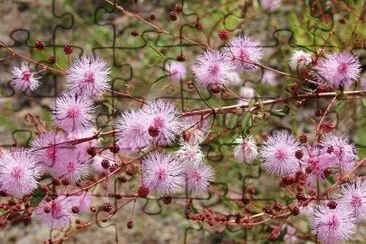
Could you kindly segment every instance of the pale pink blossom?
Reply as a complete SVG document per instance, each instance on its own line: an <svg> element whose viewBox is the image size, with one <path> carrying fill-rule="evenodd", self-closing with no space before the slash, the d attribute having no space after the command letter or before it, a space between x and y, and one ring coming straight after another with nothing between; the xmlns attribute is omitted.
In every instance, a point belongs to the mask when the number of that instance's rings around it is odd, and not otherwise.
<svg viewBox="0 0 366 244"><path fill-rule="evenodd" d="M179 81L186 78L186 68L183 62L172 61L166 65L166 69L168 72L168 77L174 81Z"/></svg>
<svg viewBox="0 0 366 244"><path fill-rule="evenodd" d="M296 158L295 153L299 148L299 144L288 131L283 130L281 131L275 131L268 139L264 144L261 151L262 158L264 159L263 166L267 172L271 174L275 173L284 176L292 174L296 172L300 169L300 161Z"/></svg>
<svg viewBox="0 0 366 244"><path fill-rule="evenodd" d="M267 11L272 12L278 9L281 5L281 0L260 0L260 1L262 8L266 10Z"/></svg>
<svg viewBox="0 0 366 244"><path fill-rule="evenodd" d="M361 65L359 61L358 57L348 52L345 51L340 53L333 53L329 55L325 58L320 59L316 67L318 74L318 78L320 82L326 83L333 87L337 88L349 85L353 83L359 77L361 69Z"/></svg>
<svg viewBox="0 0 366 244"><path fill-rule="evenodd" d="M366 182L362 180L359 180L342 186L341 191L341 197L339 200L340 204L344 207L351 210L354 214L358 221L362 222L366 221Z"/></svg>
<svg viewBox="0 0 366 244"><path fill-rule="evenodd" d="M231 85L232 83L236 84L235 77L233 77L233 73L235 73L233 64L228 59L224 54L216 50L211 51L207 51L202 54L196 58L195 63L192 68L196 79L201 86L206 87L213 91L217 91L223 88L223 86Z"/></svg>
<svg viewBox="0 0 366 244"><path fill-rule="evenodd" d="M263 52L259 42L248 36L240 36L232 39L227 45L225 49L225 53L229 58L235 66L238 71L249 71L259 69L257 63L259 63L263 55Z"/></svg>
<svg viewBox="0 0 366 244"><path fill-rule="evenodd" d="M236 159L240 162L247 163L251 163L257 158L258 154L258 152L255 140L253 136L248 136L246 137L240 137L235 140L235 144L237 144L237 145L234 149L234 155Z"/></svg>
<svg viewBox="0 0 366 244"><path fill-rule="evenodd" d="M214 180L214 172L212 168L204 163L203 161L197 161L186 165L186 181L188 190L192 192L193 193L202 193L206 192L210 182Z"/></svg>
<svg viewBox="0 0 366 244"><path fill-rule="evenodd" d="M157 152L152 152L143 159L141 168L142 174L143 185L147 187L150 192L154 190L164 195L169 195L173 193L182 188L185 182L184 172L184 168L182 163L176 159L172 154L168 154Z"/></svg>
<svg viewBox="0 0 366 244"><path fill-rule="evenodd" d="M329 209L326 205L322 205L317 207L314 211L312 218L312 232L316 235L320 242L328 244L337 243L341 241L347 241L352 235L356 229L356 220L353 214L349 209L338 207L334 209Z"/></svg>
<svg viewBox="0 0 366 244"><path fill-rule="evenodd" d="M82 57L82 58L75 60L67 72L66 80L69 85L72 92L80 95L84 95L92 99L96 99L105 93L106 90L110 88L110 86L108 83L110 79L110 69L108 66L107 62L103 60L98 57Z"/></svg>
<svg viewBox="0 0 366 244"><path fill-rule="evenodd" d="M291 69L295 71L308 65L312 63L312 55L309 53L300 50L296 50L291 54L289 65Z"/></svg>
<svg viewBox="0 0 366 244"><path fill-rule="evenodd" d="M72 93L65 93L56 98L52 107L53 113L52 118L55 124L60 128L68 132L75 132L79 130L83 130L90 127L92 124L94 110L92 101L88 97L84 96L76 95Z"/></svg>
<svg viewBox="0 0 366 244"><path fill-rule="evenodd" d="M24 92L28 90L32 91L36 90L39 86L39 81L40 77L34 72L30 71L29 65L27 63L23 62L20 67L14 67L11 72L12 74L12 78L11 85L17 90Z"/></svg>
<svg viewBox="0 0 366 244"><path fill-rule="evenodd" d="M17 197L21 198L25 195L30 194L37 186L37 179L40 175L38 169L37 162L30 152L24 149L17 149L12 151L4 151L0 156L0 189L4 191L8 194Z"/></svg>

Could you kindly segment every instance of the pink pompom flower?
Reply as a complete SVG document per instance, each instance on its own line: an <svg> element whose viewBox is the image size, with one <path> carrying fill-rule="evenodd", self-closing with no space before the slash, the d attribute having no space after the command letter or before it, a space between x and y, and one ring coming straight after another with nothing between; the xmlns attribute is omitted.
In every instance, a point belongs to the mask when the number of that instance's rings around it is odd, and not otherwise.
<svg viewBox="0 0 366 244"><path fill-rule="evenodd" d="M27 194L30 194L37 186L37 178L39 177L39 173L36 160L29 151L22 149L19 149L11 151L4 151L0 156L0 189L4 191L8 194L20 198Z"/></svg>
<svg viewBox="0 0 366 244"><path fill-rule="evenodd" d="M259 42L255 40L250 37L245 35L246 36L241 36L233 38L227 45L225 49L225 53L232 61L238 71L249 71L258 69L258 66L254 63L259 63L263 55L263 52Z"/></svg>
<svg viewBox="0 0 366 244"><path fill-rule="evenodd" d="M39 81L40 77L34 72L30 71L29 65L27 63L23 62L20 67L14 67L11 72L12 74L12 78L11 85L17 90L24 92L28 90L32 91L36 90L39 86Z"/></svg>
<svg viewBox="0 0 366 244"><path fill-rule="evenodd" d="M69 69L67 73L66 80L69 85L72 92L79 95L84 95L93 99L99 98L106 90L110 88L110 86L108 83L110 79L110 69L108 66L107 62L103 60L98 57L84 57L74 61Z"/></svg>
<svg viewBox="0 0 366 244"><path fill-rule="evenodd" d="M159 145L168 145L172 143L178 133L181 126L180 123L181 123L178 116L178 112L173 104L169 102L162 100L156 100L148 103L143 106L142 109L145 118L143 121L148 125L147 127L148 133L150 137L150 141L157 143Z"/></svg>
<svg viewBox="0 0 366 244"><path fill-rule="evenodd" d="M65 134L60 131L52 131L48 132L45 132L38 135L31 143L32 147L32 152L34 156L39 163L40 168L44 173L48 173L54 176L58 175L57 165L62 163L66 161L68 157L73 151L76 148L63 142L69 141L68 140Z"/></svg>
<svg viewBox="0 0 366 244"><path fill-rule="evenodd" d="M358 158L358 157L356 153L356 149L354 145L347 142L347 139L343 137L337 136L333 134L328 134L323 140L321 144L322 147L329 152L326 156L328 157L328 160L333 162L333 165L338 166L338 168L342 171L347 171L351 169L355 164L355 163Z"/></svg>
<svg viewBox="0 0 366 244"><path fill-rule="evenodd" d="M212 120L208 118L203 118L203 116L197 115L195 116L190 116L182 118L181 129L179 130L183 131L182 140L184 143L192 145L197 145L203 142L205 139L211 128Z"/></svg>
<svg viewBox="0 0 366 244"><path fill-rule="evenodd" d="M358 180L358 181L342 186L341 191L342 196L339 200L340 204L347 209L348 209L352 210L355 216L359 222L363 222L366 221L366 182L362 180Z"/></svg>
<svg viewBox="0 0 366 244"><path fill-rule="evenodd" d="M266 171L271 174L274 173L284 176L289 175L294 173L300 169L300 164L299 160L295 157L295 152L299 150L299 144L288 131L283 130L281 131L275 131L268 139L264 144L261 151L262 158L264 159L263 165Z"/></svg>
<svg viewBox="0 0 366 244"><path fill-rule="evenodd" d="M322 243L326 243L328 244L333 243L337 243L341 241L347 241L355 231L356 227L356 220L352 212L350 209L342 208L338 206L336 209L329 209L326 205L321 205L316 208L313 213L312 220L312 231Z"/></svg>
<svg viewBox="0 0 366 244"><path fill-rule="evenodd" d="M72 206L76 206L79 207L80 211L83 212L88 212L92 203L92 195L86 192L82 192L81 194L75 195L70 196L69 198L71 201Z"/></svg>
<svg viewBox="0 0 366 244"><path fill-rule="evenodd" d="M48 227L52 229L65 229L71 226L72 222L72 219L74 216L72 212L73 202L72 198L60 197L47 203L44 199L40 204L42 207L35 209L36 216L44 226ZM46 212L45 209L50 210Z"/></svg>
<svg viewBox="0 0 366 244"><path fill-rule="evenodd" d="M89 158L85 151L83 151L77 149L72 150L63 161L58 163L54 168L55 176L64 179L68 179L71 183L77 182L83 179L87 176L88 172L88 165L87 163Z"/></svg>
<svg viewBox="0 0 366 244"><path fill-rule="evenodd" d="M180 81L181 79L185 79L186 75L186 68L182 62L173 61L167 64L165 69L168 71L169 78L173 80L174 81Z"/></svg>
<svg viewBox="0 0 366 244"><path fill-rule="evenodd" d="M88 97L76 95L72 93L65 93L60 96L56 98L52 108L53 112L53 116L52 117L55 124L62 129L68 132L76 132L76 131L88 128L92 125L93 114L94 110L92 101Z"/></svg>
<svg viewBox="0 0 366 244"><path fill-rule="evenodd" d="M151 152L142 162L142 168L141 166L143 185L148 188L150 192L154 190L164 195L169 195L175 192L180 189L184 185L185 181L184 172L184 168L181 162L175 159L175 158L172 154L168 154L157 152Z"/></svg>
<svg viewBox="0 0 366 244"><path fill-rule="evenodd" d="M207 51L200 55L196 58L195 63L192 68L196 79L201 86L206 87L212 91L216 92L221 90L224 86L233 84L233 73L235 73L234 67L232 63L226 58L224 54L219 51L215 50L213 51ZM234 84L238 83L234 81Z"/></svg>
<svg viewBox="0 0 366 244"><path fill-rule="evenodd" d="M118 122L119 135L121 147L122 149L130 151L136 151L140 150L149 145L150 137L148 133L147 118L145 114L140 110L137 111L125 112L119 117Z"/></svg>
<svg viewBox="0 0 366 244"><path fill-rule="evenodd" d="M361 66L359 61L357 57L348 52L345 51L340 53L333 53L324 58L320 60L315 68L317 70L320 82L326 82L331 86L337 88L349 85L353 83L359 76L361 70Z"/></svg>
<svg viewBox="0 0 366 244"><path fill-rule="evenodd" d="M291 54L289 65L291 69L295 71L308 65L312 63L312 55L309 53L300 50L296 50Z"/></svg>
<svg viewBox="0 0 366 244"><path fill-rule="evenodd" d="M197 161L186 165L186 182L188 190L193 193L202 193L206 192L210 182L214 180L214 173L213 169L209 166L207 165L201 160L202 161Z"/></svg>
<svg viewBox="0 0 366 244"><path fill-rule="evenodd" d="M258 152L255 140L253 136L249 136L245 138L241 137L240 137L235 140L235 143L238 144L234 149L234 155L237 160L244 163L250 163L254 161L257 157L258 156Z"/></svg>
<svg viewBox="0 0 366 244"><path fill-rule="evenodd" d="M198 145L192 145L184 143L182 143L178 151L176 151L176 157L181 163L186 165L191 164L197 162L199 162L203 160L204 156L201 149Z"/></svg>

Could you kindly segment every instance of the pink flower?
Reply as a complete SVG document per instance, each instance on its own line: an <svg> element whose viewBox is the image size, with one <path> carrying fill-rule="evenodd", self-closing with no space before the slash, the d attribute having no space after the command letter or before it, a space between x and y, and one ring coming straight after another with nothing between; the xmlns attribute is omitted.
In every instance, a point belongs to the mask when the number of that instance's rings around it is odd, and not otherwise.
<svg viewBox="0 0 366 244"><path fill-rule="evenodd" d="M235 148L234 151L234 155L237 160L244 163L250 163L254 161L258 155L258 152L255 140L253 136L249 136L245 138L241 137L240 137L235 140L235 143L238 144Z"/></svg>
<svg viewBox="0 0 366 244"><path fill-rule="evenodd" d="M330 153L327 156L329 161L333 161L333 165L334 165L338 166L341 171L347 171L351 169L355 164L355 163L358 158L355 146L352 144L348 143L346 138L340 137L333 134L328 134L324 139L321 144L321 146L326 150L330 149L329 150Z"/></svg>
<svg viewBox="0 0 366 244"><path fill-rule="evenodd" d="M73 201L72 198L60 197L47 203L44 199L40 204L42 207L35 209L36 216L40 221L44 225L52 229L66 229L71 226L71 222L73 217L72 209L73 205ZM45 208L49 210L49 212L45 212Z"/></svg>
<svg viewBox="0 0 366 244"><path fill-rule="evenodd" d="M282 130L274 132L272 136L269 136L268 140L264 144L262 148L261 154L264 161L263 165L266 171L271 174L274 173L284 176L292 174L299 170L300 168L299 162L294 153L299 149L299 142L295 141L292 135L287 131Z"/></svg>
<svg viewBox="0 0 366 244"><path fill-rule="evenodd" d="M323 205L315 209L313 214L312 221L312 231L322 243L337 243L340 241L344 241L348 240L355 231L356 227L356 220L352 213L349 209L337 207L336 209L329 209L327 206Z"/></svg>
<svg viewBox="0 0 366 244"><path fill-rule="evenodd" d="M196 58L195 63L192 68L196 79L201 86L206 87L211 90L216 91L222 89L224 86L232 84L234 69L234 67L230 61L219 51L216 50L212 51L207 51L202 54Z"/></svg>
<svg viewBox="0 0 366 244"><path fill-rule="evenodd" d="M79 207L80 211L83 212L88 212L92 203L91 196L89 193L85 192L82 193L78 195L73 195L68 198L72 201L72 206L76 206Z"/></svg>
<svg viewBox="0 0 366 244"><path fill-rule="evenodd" d="M12 74L12 78L11 85L17 90L24 92L27 90L29 90L33 91L37 89L39 85L39 81L40 77L36 75L36 73L30 71L28 64L23 62L20 67L14 67L11 72Z"/></svg>
<svg viewBox="0 0 366 244"><path fill-rule="evenodd" d="M13 151L4 151L0 156L0 189L4 191L8 194L21 198L25 195L30 194L37 186L37 182L36 180L39 176L38 168L36 164L36 160L28 150L18 149Z"/></svg>
<svg viewBox="0 0 366 244"><path fill-rule="evenodd" d="M58 97L55 101L52 108L53 110L53 120L56 125L62 129L68 132L75 132L79 130L85 129L91 126L93 118L92 114L94 111L92 101L88 97L76 95L72 93L65 93Z"/></svg>
<svg viewBox="0 0 366 244"><path fill-rule="evenodd" d="M203 152L202 154L201 148L197 145L192 145L184 143L182 143L178 151L176 151L176 157L181 163L186 165L202 161L204 157Z"/></svg>
<svg viewBox="0 0 366 244"><path fill-rule="evenodd" d="M91 165L95 172L96 171L98 173L102 173L106 174L106 175L110 173L109 168L103 168L102 163L103 160L108 160L111 166L115 164L115 161L114 154L109 151L103 151L101 154L94 157Z"/></svg>
<svg viewBox="0 0 366 244"><path fill-rule="evenodd" d="M232 39L228 44L225 49L226 54L232 61L238 71L249 71L258 69L258 66L254 64L259 62L263 56L263 52L259 42L255 40L248 36L240 36Z"/></svg>
<svg viewBox="0 0 366 244"><path fill-rule="evenodd" d="M277 79L276 78L276 73L272 71L269 70L265 70L262 77L261 82L263 84L267 84L273 86L277 85L278 83Z"/></svg>
<svg viewBox="0 0 366 244"><path fill-rule="evenodd" d="M303 163L304 168L308 167L311 168L311 173L308 175L307 180L308 185L315 187L319 179L321 182L325 178L324 174L324 170L332 166L332 162L329 159L329 155L327 152L327 150L316 146L312 147L304 147L302 148L303 156L301 160Z"/></svg>
<svg viewBox="0 0 366 244"><path fill-rule="evenodd" d="M244 104L248 102L255 97L255 92L253 88L249 87L244 87L244 86L240 88L240 98L241 98L238 103L239 104Z"/></svg>
<svg viewBox="0 0 366 244"><path fill-rule="evenodd" d="M362 180L358 180L358 181L342 186L342 196L339 200L340 204L347 209L348 209L352 210L357 220L361 222L366 221L366 182Z"/></svg>
<svg viewBox="0 0 366 244"><path fill-rule="evenodd" d="M203 142L210 131L212 122L212 120L207 118L204 119L202 116L198 115L194 116L183 117L182 121L181 128L180 130L185 132L182 136L182 141L187 144L193 145L197 145Z"/></svg>
<svg viewBox="0 0 366 244"><path fill-rule="evenodd" d="M68 156L63 161L56 164L54 169L56 178L57 177L59 177L63 179L66 178L72 183L77 182L81 180L87 176L88 172L88 165L87 163L89 158L88 157L85 151L81 151L81 150L76 149L72 151L68 154Z"/></svg>
<svg viewBox="0 0 366 244"><path fill-rule="evenodd" d="M181 79L185 79L186 75L186 69L184 65L184 63L180 62L173 61L166 65L166 69L168 72L169 77L174 81L180 81Z"/></svg>
<svg viewBox="0 0 366 244"><path fill-rule="evenodd" d="M48 132L42 133L35 138L32 142L32 152L37 161L41 163L39 165L43 172L49 173L54 176L58 175L57 169L56 165L61 164L65 162L74 149L74 147L68 144L61 144L68 140L65 134L59 131L52 131Z"/></svg>
<svg viewBox="0 0 366 244"><path fill-rule="evenodd" d="M345 51L340 53L333 53L329 55L325 58L320 60L316 68L318 72L318 76L320 76L318 79L322 82L327 82L331 86L336 88L346 86L351 84L359 77L361 65L357 57L348 52Z"/></svg>
<svg viewBox="0 0 366 244"><path fill-rule="evenodd" d="M149 145L150 137L148 133L148 125L146 120L148 119L144 113L141 110L137 111L126 112L121 115L118 120L119 135L120 139L121 149L129 150L133 151L140 150Z"/></svg>
<svg viewBox="0 0 366 244"><path fill-rule="evenodd" d="M208 190L207 189L211 181L215 180L214 179L214 172L212 168L204 163L203 161L198 161L193 163L187 164L186 173L186 181L188 190L192 192L193 193L203 193Z"/></svg>
<svg viewBox="0 0 366 244"><path fill-rule="evenodd" d="M98 57L84 57L74 61L68 71L66 78L72 92L79 95L84 95L91 98L91 99L95 99L99 97L110 87L108 83L110 79L110 69L108 66L107 62L103 60Z"/></svg>
<svg viewBox="0 0 366 244"><path fill-rule="evenodd" d="M160 193L165 195L169 195L175 192L183 186L185 182L184 175L184 169L182 163L176 160L172 154L168 154L157 152L151 152L142 162L142 175L143 185L147 187L150 192L155 190Z"/></svg>
<svg viewBox="0 0 366 244"><path fill-rule="evenodd" d="M287 228L287 232L284 237L284 243L287 244L295 244L299 243L299 239L296 235L296 229L293 227L288 225Z"/></svg>
<svg viewBox="0 0 366 244"><path fill-rule="evenodd" d="M270 12L272 12L278 9L281 5L281 0L260 0L261 5L263 8L264 9Z"/></svg>
<svg viewBox="0 0 366 244"><path fill-rule="evenodd" d="M143 119L144 123L148 125L147 128L149 136L151 141L156 143L159 145L168 145L172 143L179 131L180 127L180 122L178 118L178 112L173 104L169 102L161 100L156 100L145 104L142 108L143 113L145 114Z"/></svg>
<svg viewBox="0 0 366 244"><path fill-rule="evenodd" d="M292 54L290 58L290 62L289 64L291 69L295 71L308 65L311 64L312 60L312 55L309 53L299 50L295 50Z"/></svg>

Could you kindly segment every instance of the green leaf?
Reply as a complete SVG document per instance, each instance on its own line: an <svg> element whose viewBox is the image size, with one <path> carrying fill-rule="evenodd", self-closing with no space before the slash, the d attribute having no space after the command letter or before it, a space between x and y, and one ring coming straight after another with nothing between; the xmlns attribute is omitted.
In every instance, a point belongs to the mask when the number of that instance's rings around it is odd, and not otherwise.
<svg viewBox="0 0 366 244"><path fill-rule="evenodd" d="M366 99L362 99L362 103L365 108L366 108Z"/></svg>
<svg viewBox="0 0 366 244"><path fill-rule="evenodd" d="M337 113L343 110L346 104L346 101L341 101L340 104L339 102L335 108L335 110Z"/></svg>
<svg viewBox="0 0 366 244"><path fill-rule="evenodd" d="M164 75L162 76L161 76L154 81L151 87L152 90L159 82L168 77L168 75Z"/></svg>
<svg viewBox="0 0 366 244"><path fill-rule="evenodd" d="M34 193L31 200L31 206L34 207L35 207L42 201L46 194L44 191L43 192L39 186L34 192Z"/></svg>

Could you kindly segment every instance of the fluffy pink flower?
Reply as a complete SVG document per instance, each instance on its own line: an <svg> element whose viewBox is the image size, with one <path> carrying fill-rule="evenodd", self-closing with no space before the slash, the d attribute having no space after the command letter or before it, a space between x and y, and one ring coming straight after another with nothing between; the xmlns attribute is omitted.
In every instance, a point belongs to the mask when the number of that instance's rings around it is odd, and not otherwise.
<svg viewBox="0 0 366 244"><path fill-rule="evenodd" d="M347 142L347 139L333 134L328 134L324 139L321 144L322 147L326 150L330 149L331 153L327 154L328 160L333 161L333 165L334 165L338 166L341 171L347 171L351 169L355 164L355 163L358 158L357 154L356 153L356 149L354 145Z"/></svg>
<svg viewBox="0 0 366 244"><path fill-rule="evenodd" d="M145 115L145 119L143 121L148 125L147 129L151 141L156 143L159 145L168 145L172 143L179 131L180 127L180 122L178 118L178 112L173 104L169 102L161 100L156 100L145 104L142 108L142 110Z"/></svg>
<svg viewBox="0 0 366 244"><path fill-rule="evenodd" d="M265 70L263 74L263 76L261 80L262 85L263 84L267 84L273 86L277 85L278 83L277 79L276 78L276 73L272 71L268 70Z"/></svg>
<svg viewBox="0 0 366 244"><path fill-rule="evenodd" d="M300 50L297 50L293 52L290 58L290 62L289 64L291 69L295 71L298 70L298 69L308 65L311 64L312 60L312 56L311 54Z"/></svg>
<svg viewBox="0 0 366 244"><path fill-rule="evenodd" d="M72 209L73 205L73 199L71 198L60 197L47 203L44 199L40 204L41 207L36 209L35 214L36 212L36 218L38 218L42 224L52 229L65 229L71 226L71 222L73 217ZM50 211L46 213L44 210L46 207Z"/></svg>
<svg viewBox="0 0 366 244"><path fill-rule="evenodd" d="M72 93L65 93L58 97L55 101L52 108L53 112L53 120L56 125L62 129L68 132L73 132L90 127L93 119L92 113L94 112L92 101L88 97L76 95Z"/></svg>
<svg viewBox="0 0 366 244"><path fill-rule="evenodd" d="M331 86L336 88L346 86L351 84L359 77L361 65L357 57L348 52L344 52L338 53L333 53L329 55L325 58L320 60L316 68L320 77L318 78L322 82L327 82Z"/></svg>
<svg viewBox="0 0 366 244"><path fill-rule="evenodd" d="M204 156L202 152L200 147L197 145L192 145L184 143L182 143L178 151L176 151L176 158L183 164L191 164L197 162L199 162L203 160Z"/></svg>
<svg viewBox="0 0 366 244"><path fill-rule="evenodd" d="M169 195L175 192L183 186L185 182L183 165L177 160L176 160L172 154L168 154L156 152L152 152L142 162L142 169L141 167L142 175L143 185L148 188L150 192L155 190L160 193L165 195Z"/></svg>
<svg viewBox="0 0 366 244"><path fill-rule="evenodd" d="M295 244L299 243L299 239L296 235L296 229L291 226L287 226L287 232L284 237L284 243L287 244Z"/></svg>
<svg viewBox="0 0 366 244"><path fill-rule="evenodd" d="M240 137L235 140L235 143L238 144L235 148L234 151L234 155L237 160L244 163L250 163L254 161L258 155L258 152L255 140L253 136L249 136L245 138L241 137Z"/></svg>
<svg viewBox="0 0 366 244"><path fill-rule="evenodd" d="M103 151L101 154L94 157L93 158L91 166L97 173L102 173L106 174L106 175L110 173L109 168L105 169L104 167L103 169L102 162L104 160L108 160L111 166L115 164L115 160L114 155L112 152L108 151Z"/></svg>
<svg viewBox="0 0 366 244"><path fill-rule="evenodd" d="M258 66L252 63L259 63L263 55L263 52L259 42L255 40L248 36L240 36L232 39L228 44L225 49L226 54L232 61L238 71L247 71L254 70L258 69Z"/></svg>
<svg viewBox="0 0 366 244"><path fill-rule="evenodd" d="M20 67L14 67L11 72L12 74L12 78L11 85L17 90L24 92L27 90L29 90L33 91L38 88L39 84L39 81L40 77L38 76L33 72L31 72L29 67L27 63L22 63Z"/></svg>
<svg viewBox="0 0 366 244"><path fill-rule="evenodd" d="M70 182L77 182L81 180L87 176L88 172L88 165L87 163L89 158L86 153L85 151L81 151L81 150L76 149L72 151L68 154L68 156L63 161L56 164L54 170L56 178L57 177L59 177L63 179L65 178L69 179Z"/></svg>
<svg viewBox="0 0 366 244"><path fill-rule="evenodd" d="M184 117L182 121L181 127L180 131L184 131L184 135L182 137L182 141L187 144L193 145L197 145L203 142L209 132L211 128L212 120L207 118L204 119L202 116L198 115L194 116L192 116Z"/></svg>
<svg viewBox="0 0 366 244"><path fill-rule="evenodd" d="M244 104L248 102L255 97L255 92L253 88L249 87L246 87L244 86L240 88L240 99L238 103L239 104Z"/></svg>
<svg viewBox="0 0 366 244"><path fill-rule="evenodd" d="M166 69L168 72L169 77L174 81L180 81L181 79L185 79L186 75L186 68L182 62L173 61L166 65Z"/></svg>
<svg viewBox="0 0 366 244"><path fill-rule="evenodd" d="M135 151L140 150L149 145L150 135L149 137L148 130L147 119L144 113L140 110L136 111L127 112L123 113L118 120L119 135L120 139L121 149Z"/></svg>
<svg viewBox="0 0 366 244"><path fill-rule="evenodd" d="M66 78L72 92L80 95L84 95L89 97L93 99L97 98L103 94L110 87L108 83L110 79L110 69L108 66L107 62L97 57L84 57L74 61L68 71Z"/></svg>
<svg viewBox="0 0 366 244"><path fill-rule="evenodd" d="M262 8L270 12L272 12L278 9L281 5L281 0L260 0L260 1Z"/></svg>
<svg viewBox="0 0 366 244"><path fill-rule="evenodd" d="M187 164L186 173L186 181L188 190L192 192L193 193L201 193L206 192L211 180L212 182L214 179L214 172L212 168L204 163L203 161L200 161L189 164Z"/></svg>
<svg viewBox="0 0 366 244"><path fill-rule="evenodd" d="M36 161L30 152L25 150L15 150L10 152L6 151L0 155L0 189L11 195L21 198L25 195L30 193L37 187L37 183L36 179L39 175L38 169L36 163Z"/></svg>
<svg viewBox="0 0 366 244"><path fill-rule="evenodd" d="M84 193L84 192L78 195L73 195L68 198L72 201L72 206L76 206L79 207L80 211L83 212L88 212L92 203L91 195L88 193Z"/></svg>
<svg viewBox="0 0 366 244"><path fill-rule="evenodd" d="M339 201L344 208L352 210L354 214L358 221L362 222L366 221L366 182L362 180L358 180L358 181L342 186L342 190L341 191L342 195Z"/></svg>
<svg viewBox="0 0 366 244"><path fill-rule="evenodd" d="M326 244L337 243L340 241L344 241L348 240L355 231L356 227L356 220L352 212L348 209L338 207L335 209L330 209L326 206L322 205L315 209L312 218L312 231L322 243L328 243Z"/></svg>
<svg viewBox="0 0 366 244"><path fill-rule="evenodd" d="M283 131L277 131L271 136L269 136L268 140L264 144L261 151L262 158L264 159L263 165L267 172L271 174L274 173L284 176L289 175L294 173L300 169L300 161L296 158L295 153L299 148L299 144L288 131L281 130Z"/></svg>
<svg viewBox="0 0 366 244"><path fill-rule="evenodd" d="M304 147L302 148L303 156L301 160L304 167L304 168L308 167L312 170L310 174L308 175L307 180L308 185L315 187L319 179L321 182L325 178L324 174L324 170L332 166L332 160L329 160L329 155L327 152L327 150L316 146L312 147Z"/></svg>
<svg viewBox="0 0 366 244"><path fill-rule="evenodd" d="M219 51L216 50L212 51L207 51L202 54L196 58L195 63L192 68L196 79L200 85L214 91L220 90L223 86L232 84L233 77L233 73L235 73L233 64L225 57L226 56Z"/></svg>
<svg viewBox="0 0 366 244"><path fill-rule="evenodd" d="M68 141L68 140L65 134L59 131L52 131L48 132L42 133L35 138L32 142L32 153L38 162L40 162L40 167L45 173L49 173L53 176L59 175L58 174L56 166L66 161L68 157L72 152L75 148L73 146L66 144L61 144L64 142Z"/></svg>

